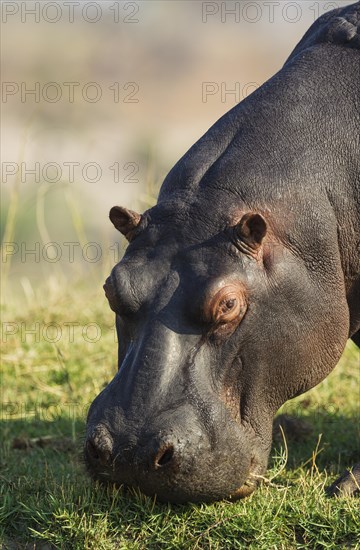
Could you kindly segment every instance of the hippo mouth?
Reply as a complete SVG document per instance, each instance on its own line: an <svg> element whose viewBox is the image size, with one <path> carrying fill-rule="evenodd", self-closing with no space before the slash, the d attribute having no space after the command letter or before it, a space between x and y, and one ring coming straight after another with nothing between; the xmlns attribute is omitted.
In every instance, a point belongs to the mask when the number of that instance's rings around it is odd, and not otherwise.
<svg viewBox="0 0 360 550"><path fill-rule="evenodd" d="M177 503L179 504L189 502L212 502L222 500L236 501L248 497L256 490L260 483L262 476L251 471L244 482L240 486L234 483L233 487L238 487L237 489L215 486L213 486L213 480L208 483L205 479L203 487L185 487L183 483L181 484L174 478L171 485L164 485L159 477L158 483L150 482L146 480L124 478L114 465L110 469L100 469L96 472L88 467L88 462L86 461L87 467L92 478L105 485L111 484L118 488L122 487L124 489L134 488L151 497L155 496L161 502Z"/></svg>
<svg viewBox="0 0 360 550"><path fill-rule="evenodd" d="M132 448L118 447L116 451L110 450L109 440L106 435L108 430L103 429L96 445L92 442L92 438L88 437L84 452L85 464L92 478L104 484L113 484L118 487L135 488L149 496L156 496L159 501L174 503L197 502L211 502L225 499L232 501L249 496L258 487L261 474L265 472L267 459L259 460L257 452L244 455L241 451L242 445L234 445L214 450L203 442L199 444L196 456L186 448L182 449L168 444L153 445L151 453L147 449L136 447Z"/></svg>
<svg viewBox="0 0 360 550"><path fill-rule="evenodd" d="M254 463L254 459L253 459L251 468L248 476L245 481L236 491L229 495L229 500L234 501L250 496L257 488L260 484L262 479L264 479L263 475L260 474L259 471L263 472L263 469L259 470L259 469L255 467Z"/></svg>

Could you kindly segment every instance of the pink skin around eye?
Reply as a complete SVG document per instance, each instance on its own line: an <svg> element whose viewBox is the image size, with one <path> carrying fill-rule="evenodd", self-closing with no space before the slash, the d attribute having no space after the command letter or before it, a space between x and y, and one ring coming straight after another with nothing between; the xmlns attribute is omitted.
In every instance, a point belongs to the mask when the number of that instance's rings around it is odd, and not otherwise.
<svg viewBox="0 0 360 550"><path fill-rule="evenodd" d="M245 293L243 285L238 282L225 284L210 291L205 302L204 307L205 319L209 322L225 329L225 325L228 325L228 329L233 328L233 331L241 320L245 313L246 309L246 305Z"/></svg>

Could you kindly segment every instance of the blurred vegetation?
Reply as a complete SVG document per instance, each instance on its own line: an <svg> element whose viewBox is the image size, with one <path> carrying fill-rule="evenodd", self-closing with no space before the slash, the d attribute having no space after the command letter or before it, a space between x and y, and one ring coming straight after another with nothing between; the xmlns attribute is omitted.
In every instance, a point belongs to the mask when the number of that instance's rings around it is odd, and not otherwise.
<svg viewBox="0 0 360 550"><path fill-rule="evenodd" d="M126 243L112 225L105 214L99 218L97 212L96 197L81 186L65 180L54 183L42 182L34 186L21 183L19 173L10 186L2 191L0 232L2 245L2 259L1 298L3 305L30 299L34 296L37 288L40 292L48 286L50 280L56 280L66 286L79 283L82 278L94 278L100 283L123 255ZM142 177L140 190L138 194L135 206L127 205L140 211L150 208L155 204L159 189L165 174L166 167L155 158L151 145L145 140L138 144L134 156L139 171ZM117 197L108 200L111 205L118 203Z"/></svg>

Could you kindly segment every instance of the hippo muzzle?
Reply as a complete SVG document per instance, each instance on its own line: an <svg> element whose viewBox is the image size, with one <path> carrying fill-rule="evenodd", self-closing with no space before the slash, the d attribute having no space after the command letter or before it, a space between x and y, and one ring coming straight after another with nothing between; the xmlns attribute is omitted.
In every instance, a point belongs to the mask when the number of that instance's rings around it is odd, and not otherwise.
<svg viewBox="0 0 360 550"><path fill-rule="evenodd" d="M209 359L206 348L202 345L192 345L186 336L187 351L185 351L184 338L163 326L152 328L146 342L132 348L126 355L117 375L92 404L88 414L85 450L85 461L92 476L104 482L136 487L146 494L157 495L160 500L174 502L218 500L225 497L236 498L249 494L256 487L256 474L262 473L266 467L267 453L261 458L254 430L234 417L233 412L219 396L216 386L203 376L204 366ZM149 345L149 341L160 342L161 349Z"/></svg>

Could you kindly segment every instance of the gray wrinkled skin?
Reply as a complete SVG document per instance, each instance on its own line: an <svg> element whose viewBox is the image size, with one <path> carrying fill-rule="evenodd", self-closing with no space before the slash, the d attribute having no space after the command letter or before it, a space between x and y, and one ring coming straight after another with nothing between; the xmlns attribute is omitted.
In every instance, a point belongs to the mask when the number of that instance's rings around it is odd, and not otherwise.
<svg viewBox="0 0 360 550"><path fill-rule="evenodd" d="M85 457L91 476L103 480L137 487L168 502L205 501L248 495L256 486L258 479L266 472L274 414L285 401L306 391L323 380L337 364L348 338L360 343L360 2L324 15L309 30L281 70L263 86L222 117L175 165L162 185L157 204L141 216L122 209L112 210L111 220L131 242L122 261L113 270L106 284L106 294L115 313L119 344L119 370L114 379L93 402L88 413ZM226 289L226 298L217 298Z"/></svg>

